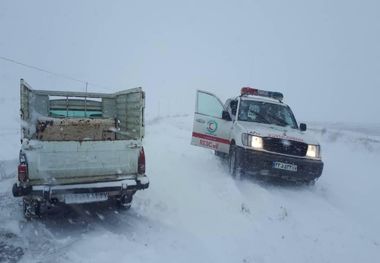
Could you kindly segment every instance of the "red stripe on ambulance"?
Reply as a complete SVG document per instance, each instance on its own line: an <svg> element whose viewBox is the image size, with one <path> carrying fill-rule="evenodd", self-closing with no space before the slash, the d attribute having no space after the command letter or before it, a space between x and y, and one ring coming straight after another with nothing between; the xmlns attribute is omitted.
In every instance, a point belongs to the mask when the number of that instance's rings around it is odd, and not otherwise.
<svg viewBox="0 0 380 263"><path fill-rule="evenodd" d="M226 139L221 138L209 135L193 132L192 135L193 137L203 139L212 141L220 143L227 144L229 145L230 143L230 141Z"/></svg>

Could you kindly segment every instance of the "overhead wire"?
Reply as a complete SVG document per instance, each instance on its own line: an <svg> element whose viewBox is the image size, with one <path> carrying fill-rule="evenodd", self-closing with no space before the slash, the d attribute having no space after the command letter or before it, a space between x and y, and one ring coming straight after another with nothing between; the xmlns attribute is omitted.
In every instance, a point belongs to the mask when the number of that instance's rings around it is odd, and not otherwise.
<svg viewBox="0 0 380 263"><path fill-rule="evenodd" d="M48 74L65 79L84 84L98 87L108 89L110 88L108 87L91 82L86 81L81 79L75 78L68 75L54 72L43 68L22 62L19 61L11 58L2 56L0 54L0 59L7 62L15 64L31 69L42 72Z"/></svg>

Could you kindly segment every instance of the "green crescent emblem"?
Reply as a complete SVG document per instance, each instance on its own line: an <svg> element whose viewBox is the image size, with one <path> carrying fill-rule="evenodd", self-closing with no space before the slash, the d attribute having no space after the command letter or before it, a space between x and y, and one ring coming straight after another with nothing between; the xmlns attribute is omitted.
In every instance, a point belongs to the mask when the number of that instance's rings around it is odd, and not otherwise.
<svg viewBox="0 0 380 263"><path fill-rule="evenodd" d="M216 132L217 131L218 125L216 121L214 120L209 120L207 123L207 124L206 128L208 133L212 134Z"/></svg>

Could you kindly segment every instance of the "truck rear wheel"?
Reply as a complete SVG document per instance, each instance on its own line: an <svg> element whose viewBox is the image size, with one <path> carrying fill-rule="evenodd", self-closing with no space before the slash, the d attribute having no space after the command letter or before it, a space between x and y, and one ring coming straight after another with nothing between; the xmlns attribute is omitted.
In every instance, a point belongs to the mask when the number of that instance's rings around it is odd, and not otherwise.
<svg viewBox="0 0 380 263"><path fill-rule="evenodd" d="M133 196L122 195L118 200L117 198L117 204L118 208L125 210L129 210L131 207L132 202L133 198Z"/></svg>
<svg viewBox="0 0 380 263"><path fill-rule="evenodd" d="M40 217L41 215L41 203L37 200L30 199L26 198L23 198L23 207L24 217L28 220L29 220L34 217Z"/></svg>

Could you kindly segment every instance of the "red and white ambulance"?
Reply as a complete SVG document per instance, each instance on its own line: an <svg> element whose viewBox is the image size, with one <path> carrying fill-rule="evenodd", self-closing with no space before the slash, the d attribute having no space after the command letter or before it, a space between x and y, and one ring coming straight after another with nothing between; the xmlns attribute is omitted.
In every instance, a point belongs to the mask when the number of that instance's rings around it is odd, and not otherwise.
<svg viewBox="0 0 380 263"><path fill-rule="evenodd" d="M246 87L241 89L241 95L229 99L223 104L220 99L213 94L205 91L198 90L196 96L196 105L191 144L214 150L216 155L229 157L229 171L234 177L243 174L250 174L265 177L275 177L293 181L308 182L313 182L321 176L323 168L321 157L320 144L306 131L307 127L304 123L298 124L290 107L283 102L283 93L273 92Z"/></svg>

